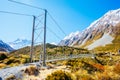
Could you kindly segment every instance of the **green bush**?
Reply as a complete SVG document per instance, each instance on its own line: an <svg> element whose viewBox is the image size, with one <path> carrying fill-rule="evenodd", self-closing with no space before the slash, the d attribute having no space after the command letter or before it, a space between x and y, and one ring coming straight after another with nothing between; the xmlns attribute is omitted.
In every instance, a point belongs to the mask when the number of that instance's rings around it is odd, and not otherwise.
<svg viewBox="0 0 120 80"><path fill-rule="evenodd" d="M57 71L53 73L52 74L47 76L46 80L73 80L73 78L71 74L67 72L65 72L61 70Z"/></svg>
<svg viewBox="0 0 120 80"><path fill-rule="evenodd" d="M14 62L15 59L10 59L9 62L8 60L6 64L8 65Z"/></svg>
<svg viewBox="0 0 120 80"><path fill-rule="evenodd" d="M25 58L25 62L23 63L29 63L30 62L30 58Z"/></svg>
<svg viewBox="0 0 120 80"><path fill-rule="evenodd" d="M8 57L3 53L4 54L0 54L0 60L3 60Z"/></svg>

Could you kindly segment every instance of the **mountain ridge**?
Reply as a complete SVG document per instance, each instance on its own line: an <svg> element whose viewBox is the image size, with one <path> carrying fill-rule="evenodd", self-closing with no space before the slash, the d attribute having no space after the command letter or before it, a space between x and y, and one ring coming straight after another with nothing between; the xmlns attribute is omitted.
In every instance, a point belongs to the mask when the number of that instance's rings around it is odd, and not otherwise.
<svg viewBox="0 0 120 80"><path fill-rule="evenodd" d="M26 46L30 46L31 44L31 40L23 39L19 38L17 39L12 42L8 42L9 45L15 49L19 49L25 47Z"/></svg>
<svg viewBox="0 0 120 80"><path fill-rule="evenodd" d="M116 9L118 10L111 10L109 11L101 17L92 23L84 30L80 33L79 32L78 36L74 36L71 38L72 37L65 39L61 40L61 43L60 41L59 45L72 46L77 46L81 47L79 46L86 48L97 40L103 37L103 35L108 34L109 34L109 36L115 39L114 36L116 36L116 30L115 32L116 25L120 23L120 9ZM96 43L97 46L95 47L102 46L105 44L101 45L97 45ZM74 38L76 39L71 39ZM112 39L111 42L113 41ZM73 32L72 34L74 34ZM68 36L70 36L69 34Z"/></svg>
<svg viewBox="0 0 120 80"><path fill-rule="evenodd" d="M6 52L10 52L14 50L11 46L1 40L0 41L0 51Z"/></svg>

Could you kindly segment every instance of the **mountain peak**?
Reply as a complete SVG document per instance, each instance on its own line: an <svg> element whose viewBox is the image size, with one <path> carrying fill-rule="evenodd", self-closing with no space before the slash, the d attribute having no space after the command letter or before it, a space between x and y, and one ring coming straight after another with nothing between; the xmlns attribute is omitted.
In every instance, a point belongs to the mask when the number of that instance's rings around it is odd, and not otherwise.
<svg viewBox="0 0 120 80"><path fill-rule="evenodd" d="M96 20L92 23L91 23L89 27L87 27L87 29L94 28L100 25L105 24L103 25L109 24L114 26L120 22L120 8L116 10L111 10L107 12L107 13L103 15L104 16Z"/></svg>
<svg viewBox="0 0 120 80"><path fill-rule="evenodd" d="M20 38L16 39L16 40L12 42L9 42L7 43L15 49L18 49L23 47L28 46L31 44L31 40L28 40L24 38Z"/></svg>
<svg viewBox="0 0 120 80"><path fill-rule="evenodd" d="M69 35L67 36L62 40L61 41L59 44L60 45L70 46L74 46L77 45L86 47L93 43L97 40L98 40L96 43L104 41L105 38L102 36L106 36L103 34L109 34L109 38L111 39L111 43L112 41L114 38L110 38L114 36L112 35L117 35L115 34L116 28L116 24L117 26L120 22L120 8L116 10L111 10L109 11L101 17L92 23L87 28L81 32L78 32L78 31L74 33L73 32ZM100 46L96 44L96 47ZM105 41L107 42L105 43L110 43L110 42ZM102 44L103 43L99 44L102 45ZM100 39L101 38L103 39Z"/></svg>
<svg viewBox="0 0 120 80"><path fill-rule="evenodd" d="M74 36L78 36L81 32L79 31L75 31L77 32L73 32L71 33L62 40L66 40L74 37Z"/></svg>

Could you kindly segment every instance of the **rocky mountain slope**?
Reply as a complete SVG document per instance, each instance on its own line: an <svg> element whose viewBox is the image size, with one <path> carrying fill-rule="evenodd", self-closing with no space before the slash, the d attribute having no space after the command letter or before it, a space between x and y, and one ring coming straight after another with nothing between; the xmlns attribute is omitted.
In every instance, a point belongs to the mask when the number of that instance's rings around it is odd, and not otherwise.
<svg viewBox="0 0 120 80"><path fill-rule="evenodd" d="M73 46L75 42L76 41L80 38L81 34L82 33L78 31L76 32L73 33L73 32L64 38L58 45L61 45L64 46L62 45L67 46Z"/></svg>
<svg viewBox="0 0 120 80"><path fill-rule="evenodd" d="M100 46L104 46L108 44L112 44L115 39L116 41L116 37L119 36L120 28L119 23L120 25L120 9L116 9L118 10L112 10L107 12L107 13L97 20L90 24L90 26L81 32L80 32L76 35L75 36L76 32L69 35L62 40L59 44L59 45L74 46L80 46L85 48L89 48L87 49L91 50L95 48Z"/></svg>
<svg viewBox="0 0 120 80"><path fill-rule="evenodd" d="M12 47L5 43L1 40L0 41L0 51L9 52L13 51L14 49Z"/></svg>

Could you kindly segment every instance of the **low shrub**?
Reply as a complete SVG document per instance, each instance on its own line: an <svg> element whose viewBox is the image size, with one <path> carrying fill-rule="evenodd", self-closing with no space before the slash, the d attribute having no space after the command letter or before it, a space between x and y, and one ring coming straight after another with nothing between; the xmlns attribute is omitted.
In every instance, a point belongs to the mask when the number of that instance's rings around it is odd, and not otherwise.
<svg viewBox="0 0 120 80"><path fill-rule="evenodd" d="M30 67L25 69L25 73L29 75L33 75L37 76L39 74L39 70L34 66L30 66Z"/></svg>
<svg viewBox="0 0 120 80"><path fill-rule="evenodd" d="M106 75L102 75L98 77L98 80L113 80L110 76Z"/></svg>
<svg viewBox="0 0 120 80"><path fill-rule="evenodd" d="M81 77L76 80L95 80L89 75L82 75L78 76Z"/></svg>
<svg viewBox="0 0 120 80"><path fill-rule="evenodd" d="M6 80L17 80L15 76L13 75L10 76L5 79Z"/></svg>
<svg viewBox="0 0 120 80"><path fill-rule="evenodd" d="M71 74L67 72L65 72L61 70L57 71L56 71L52 73L52 74L47 76L46 80L73 80L73 78Z"/></svg>
<svg viewBox="0 0 120 80"><path fill-rule="evenodd" d="M7 58L7 55L3 53L1 53L0 56L0 60L3 60Z"/></svg>
<svg viewBox="0 0 120 80"><path fill-rule="evenodd" d="M14 62L15 59L10 59L9 62L8 60L6 64L8 65Z"/></svg>
<svg viewBox="0 0 120 80"><path fill-rule="evenodd" d="M76 72L75 71L75 75L76 79L74 80L94 80L90 74L88 74L87 70L84 70L82 69L80 70Z"/></svg>
<svg viewBox="0 0 120 80"><path fill-rule="evenodd" d="M114 70L114 72L120 75L120 61L115 65Z"/></svg>
<svg viewBox="0 0 120 80"><path fill-rule="evenodd" d="M7 64L1 63L0 64L0 68L4 68L6 65Z"/></svg>

